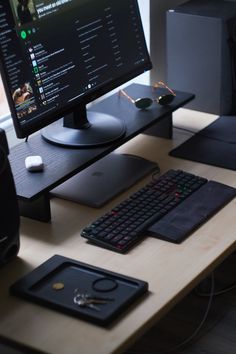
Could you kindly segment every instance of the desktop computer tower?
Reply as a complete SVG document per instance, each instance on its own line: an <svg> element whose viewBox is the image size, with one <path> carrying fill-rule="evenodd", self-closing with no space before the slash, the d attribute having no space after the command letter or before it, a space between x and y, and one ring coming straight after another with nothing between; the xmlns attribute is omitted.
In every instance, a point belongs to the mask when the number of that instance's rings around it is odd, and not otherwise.
<svg viewBox="0 0 236 354"><path fill-rule="evenodd" d="M8 156L9 152L8 147L6 136L4 130L0 129L0 265L1 265L9 261L17 255L19 248L20 243L19 240L19 234L20 218L17 198L14 181L10 165L8 160Z"/></svg>
<svg viewBox="0 0 236 354"><path fill-rule="evenodd" d="M235 86L236 78L235 70L236 62L236 3L231 1L207 0L191 0L173 9L168 10L166 15L167 35L167 81L170 86L177 90L189 92L195 94L196 98L185 107L219 115L236 114L236 90Z"/></svg>

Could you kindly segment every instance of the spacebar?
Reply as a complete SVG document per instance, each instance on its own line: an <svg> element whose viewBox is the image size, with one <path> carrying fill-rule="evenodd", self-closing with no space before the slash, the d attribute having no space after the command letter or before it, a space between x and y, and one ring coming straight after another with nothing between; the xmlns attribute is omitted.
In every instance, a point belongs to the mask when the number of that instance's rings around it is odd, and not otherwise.
<svg viewBox="0 0 236 354"><path fill-rule="evenodd" d="M236 196L236 189L232 187L213 181L209 181L180 204L173 209L161 219L148 228L148 235L175 243L180 243L194 231L199 226L206 221Z"/></svg>

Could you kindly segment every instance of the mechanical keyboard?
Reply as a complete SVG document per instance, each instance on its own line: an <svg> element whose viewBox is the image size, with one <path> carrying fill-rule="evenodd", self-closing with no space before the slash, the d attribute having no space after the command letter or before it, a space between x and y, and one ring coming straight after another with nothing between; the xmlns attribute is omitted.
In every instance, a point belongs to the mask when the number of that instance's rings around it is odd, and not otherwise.
<svg viewBox="0 0 236 354"><path fill-rule="evenodd" d="M236 195L236 189L233 188L180 170L170 170L157 179L154 179L142 188L104 215L99 218L90 225L82 230L81 236L86 238L93 243L120 253L124 253L144 237L150 227L153 234L158 229L159 221L163 223L162 228L167 235L166 239L172 242L181 242L188 234L229 201ZM173 228L177 214L181 216L176 222L176 227ZM187 222L183 223L183 216L186 212L187 218ZM181 223L184 224L181 231ZM175 212L180 208L179 213ZM205 205L200 205L202 201Z"/></svg>

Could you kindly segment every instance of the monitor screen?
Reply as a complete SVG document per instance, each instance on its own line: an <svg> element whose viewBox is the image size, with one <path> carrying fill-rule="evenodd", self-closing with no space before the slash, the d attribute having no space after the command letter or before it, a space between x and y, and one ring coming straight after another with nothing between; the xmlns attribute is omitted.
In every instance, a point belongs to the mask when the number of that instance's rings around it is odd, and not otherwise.
<svg viewBox="0 0 236 354"><path fill-rule="evenodd" d="M17 136L22 139L42 128L42 134L45 139L53 143L72 146L84 146L110 143L124 134L125 128L122 122L114 117L104 114L87 111L86 105L99 97L151 68L151 64L145 41L137 0L0 0L0 57L2 76Z"/></svg>

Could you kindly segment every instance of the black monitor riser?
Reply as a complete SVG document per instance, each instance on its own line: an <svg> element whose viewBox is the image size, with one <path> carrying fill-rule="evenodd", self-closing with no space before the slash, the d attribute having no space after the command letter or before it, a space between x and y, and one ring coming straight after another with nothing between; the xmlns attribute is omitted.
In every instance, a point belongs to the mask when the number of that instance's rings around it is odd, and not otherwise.
<svg viewBox="0 0 236 354"><path fill-rule="evenodd" d="M109 144L85 148L66 148L46 142L39 133L29 138L28 142L21 143L11 149L9 157L15 182L20 208L21 215L45 222L51 221L51 213L50 200L52 196L52 192L61 185L66 188L66 183L72 177L79 180L79 172L83 173L83 180L87 169L91 164L96 171L96 161L100 169L99 160L108 162L108 169L114 168L112 154L116 149L140 133L145 132L167 138L172 138L172 112L181 107L193 99L194 95L177 91L177 95L172 104L167 107L163 107L159 105L153 105L149 110L141 111L129 102L115 94L93 105L91 111L113 116L121 122L120 127L125 126L125 132L121 131L121 136ZM36 154L40 154L44 160L45 168L43 172L34 174L29 172L25 169L24 161L27 156ZM132 84L125 89L131 97L152 97L152 88L148 86L136 84ZM129 168L125 167L128 173L127 178L122 176L121 183L127 182L125 186L119 186L119 178L115 185L119 187L114 191L114 195L126 188L130 187L130 181L134 183L136 181L129 172ZM140 169L137 175L140 178L152 171L154 167L152 163L144 163L140 158L141 164ZM126 161L134 161L137 165L137 159L132 160L130 157L125 156ZM111 198L109 190L107 194ZM107 155L107 160L103 158Z"/></svg>

